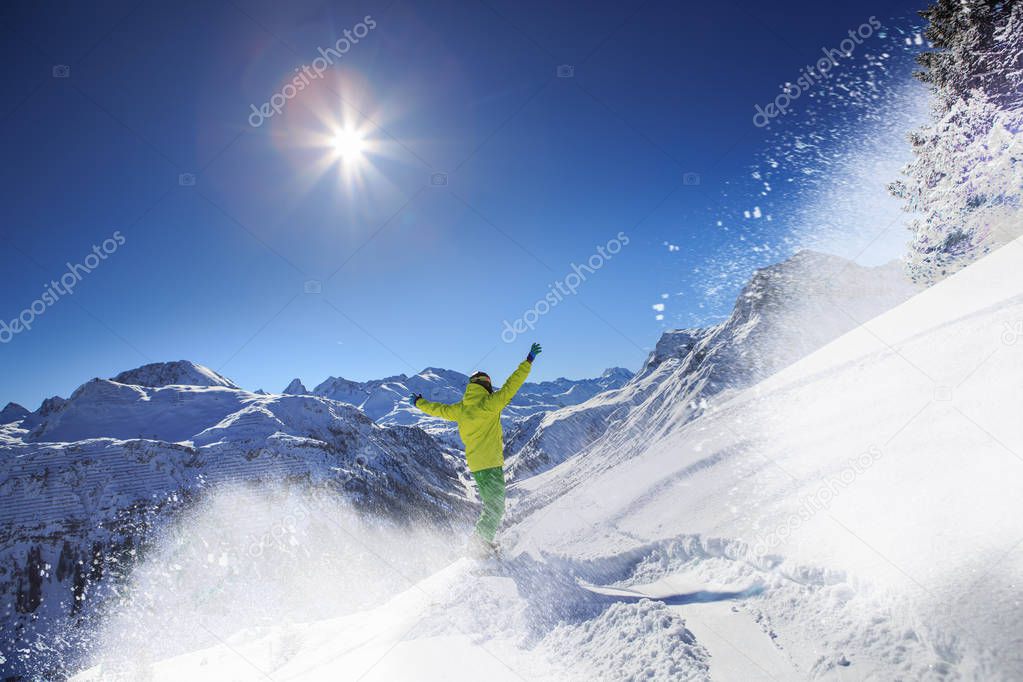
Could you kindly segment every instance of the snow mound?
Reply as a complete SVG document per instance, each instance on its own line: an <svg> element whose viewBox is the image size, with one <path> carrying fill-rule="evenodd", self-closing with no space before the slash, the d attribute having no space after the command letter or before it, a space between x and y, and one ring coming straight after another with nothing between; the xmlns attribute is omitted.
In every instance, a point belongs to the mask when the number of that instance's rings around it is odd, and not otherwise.
<svg viewBox="0 0 1023 682"><path fill-rule="evenodd" d="M173 385L238 388L233 382L207 367L185 360L180 361L151 363L134 369L125 371L112 378L113 381L123 384L148 387L161 387Z"/></svg>
<svg viewBox="0 0 1023 682"><path fill-rule="evenodd" d="M563 625L555 629L544 642L545 646L555 651L571 651L579 659L576 674L582 679L627 680L645 679L662 680L707 680L709 671L708 653L685 626L685 621L662 602L643 600L636 603L616 602L596 618L585 622L581 626Z"/></svg>

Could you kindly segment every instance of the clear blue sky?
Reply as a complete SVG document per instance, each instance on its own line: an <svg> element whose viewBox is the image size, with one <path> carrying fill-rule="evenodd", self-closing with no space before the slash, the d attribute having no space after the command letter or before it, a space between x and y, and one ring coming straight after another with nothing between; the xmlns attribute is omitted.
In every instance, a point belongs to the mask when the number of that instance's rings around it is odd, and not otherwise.
<svg viewBox="0 0 1023 682"><path fill-rule="evenodd" d="M546 345L535 378L590 376L617 364L636 370L664 328L727 310L675 292L700 284L693 268L732 247L737 233L716 230L714 218L729 201L746 206L740 183L765 147L768 132L751 125L754 104L772 100L780 86L869 18L909 17L922 3L897 0L685 3L397 2L6 3L1 11L4 82L0 103L2 226L0 317L9 321L42 296L47 286L117 231L125 242L0 349L0 403L17 400L33 410L46 395L67 395L83 381L154 361L189 359L215 368L249 389L280 390L296 375L311 386L332 375L366 379L438 366L468 371L481 366L499 377L512 369L534 339ZM503 321L522 317L560 279L623 230L631 242L516 342L502 342ZM368 14L376 25L352 49L257 129L249 125L250 104L260 105ZM323 137L344 118L365 137L366 155L342 174ZM574 78L555 78L558 64L574 65ZM434 172L448 172L446 187L430 186ZM651 309L668 292L664 321ZM699 173L700 185L683 185L683 173ZM308 280L321 282L322 293L305 293Z"/></svg>

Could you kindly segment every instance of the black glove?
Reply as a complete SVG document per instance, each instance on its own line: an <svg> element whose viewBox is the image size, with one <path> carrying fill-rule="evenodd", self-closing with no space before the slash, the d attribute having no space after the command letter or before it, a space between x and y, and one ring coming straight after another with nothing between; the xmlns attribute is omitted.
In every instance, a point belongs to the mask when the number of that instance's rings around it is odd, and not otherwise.
<svg viewBox="0 0 1023 682"><path fill-rule="evenodd" d="M409 399L410 402L413 407L415 407L418 400L423 398L422 394L418 393L414 393L416 394L411 395Z"/></svg>
<svg viewBox="0 0 1023 682"><path fill-rule="evenodd" d="M537 343L533 343L529 352L526 359L531 363L532 363L537 355L542 352L541 344Z"/></svg>

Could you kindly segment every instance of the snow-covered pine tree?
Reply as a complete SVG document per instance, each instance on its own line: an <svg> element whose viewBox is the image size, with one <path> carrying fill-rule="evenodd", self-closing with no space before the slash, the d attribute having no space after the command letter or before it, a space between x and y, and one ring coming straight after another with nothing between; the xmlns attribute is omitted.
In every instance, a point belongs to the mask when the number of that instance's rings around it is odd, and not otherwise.
<svg viewBox="0 0 1023 682"><path fill-rule="evenodd" d="M918 58L924 70L916 75L931 86L935 99L931 123L909 136L916 157L903 169L904 179L891 184L892 193L906 201L906 209L914 213L908 267L915 280L932 281L947 276L987 252L1023 234L1023 1L939 0L922 14L930 23L925 35L934 48Z"/></svg>

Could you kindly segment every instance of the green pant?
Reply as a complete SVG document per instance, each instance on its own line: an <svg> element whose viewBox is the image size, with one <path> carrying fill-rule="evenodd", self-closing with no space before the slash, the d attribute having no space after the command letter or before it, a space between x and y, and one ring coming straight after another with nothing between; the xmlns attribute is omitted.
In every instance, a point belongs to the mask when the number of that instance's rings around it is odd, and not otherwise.
<svg viewBox="0 0 1023 682"><path fill-rule="evenodd" d="M492 542L502 519L505 507L505 484L503 467L494 467L473 472L483 507L480 517L476 525L476 533L488 542Z"/></svg>

